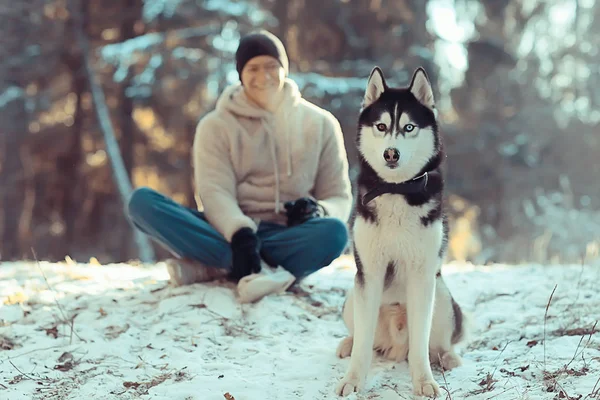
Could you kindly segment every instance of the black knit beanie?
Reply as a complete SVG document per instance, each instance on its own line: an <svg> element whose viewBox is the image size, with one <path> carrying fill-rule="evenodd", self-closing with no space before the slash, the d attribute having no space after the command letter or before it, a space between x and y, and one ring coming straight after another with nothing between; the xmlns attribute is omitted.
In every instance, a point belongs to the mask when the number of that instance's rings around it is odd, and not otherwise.
<svg viewBox="0 0 600 400"><path fill-rule="evenodd" d="M289 71L289 63L286 51L284 45L276 36L269 32L264 30L260 30L249 34L245 36L241 39L235 56L236 60L236 68L241 80L241 73L243 68L248 61L256 56L267 55L276 58L284 69L286 77Z"/></svg>

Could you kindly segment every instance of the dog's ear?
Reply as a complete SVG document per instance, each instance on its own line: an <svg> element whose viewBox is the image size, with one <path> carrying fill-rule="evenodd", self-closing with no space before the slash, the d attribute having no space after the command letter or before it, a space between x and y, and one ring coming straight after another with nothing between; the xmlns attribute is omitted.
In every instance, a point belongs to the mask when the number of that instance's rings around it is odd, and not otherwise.
<svg viewBox="0 0 600 400"><path fill-rule="evenodd" d="M419 67L413 75L411 83L409 88L411 92L419 102L429 108L435 112L435 104L432 87L425 71L422 67Z"/></svg>
<svg viewBox="0 0 600 400"><path fill-rule="evenodd" d="M377 100L385 90L387 87L383 74L380 68L376 66L372 71L369 77L362 105L362 109L366 108Z"/></svg>

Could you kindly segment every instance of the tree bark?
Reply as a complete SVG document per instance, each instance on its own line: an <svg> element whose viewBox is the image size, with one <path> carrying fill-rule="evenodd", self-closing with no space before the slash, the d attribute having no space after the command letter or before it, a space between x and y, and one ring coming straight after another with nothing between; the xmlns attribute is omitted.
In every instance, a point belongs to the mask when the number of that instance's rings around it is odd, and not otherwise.
<svg viewBox="0 0 600 400"><path fill-rule="evenodd" d="M120 110L119 108L120 134L119 142L125 168L131 182L133 178L134 158L134 151L137 133L136 125L133 118L134 106L133 100L127 96L126 91L131 79L127 78L121 85L119 91L119 98ZM123 17L120 28L121 36L121 42L124 42L135 37L134 26L136 21L141 19L142 9L142 3L138 0L124 0L122 4L123 8ZM132 245L132 239L129 227L125 226L121 231L121 244L119 258L123 260L129 258L130 249Z"/></svg>
<svg viewBox="0 0 600 400"><path fill-rule="evenodd" d="M22 144L28 132L29 115L26 109L24 94L21 89L13 86L10 90L20 94L4 105L3 111L2 132L0 136L0 189L0 219L2 229L0 233L0 260L9 260L18 259L24 256L20 238L20 219L24 209L26 178L21 157ZM0 93L6 93L3 89Z"/></svg>
<svg viewBox="0 0 600 400"><path fill-rule="evenodd" d="M107 154L111 163L114 181L119 193L123 208L124 208L132 193L132 186L127 173L116 137L112 123L109 110L103 89L96 81L97 78L94 72L89 55L91 51L88 37L81 25L78 25L76 31L76 38L83 55L86 76L92 96L95 111L98 123L103 134ZM153 262L155 258L154 250L148 238L140 232L132 227L128 230L133 233L139 250L139 257L144 262ZM72 12L76 15L75 24L81 24L81 21L77 19L81 10L73 8Z"/></svg>

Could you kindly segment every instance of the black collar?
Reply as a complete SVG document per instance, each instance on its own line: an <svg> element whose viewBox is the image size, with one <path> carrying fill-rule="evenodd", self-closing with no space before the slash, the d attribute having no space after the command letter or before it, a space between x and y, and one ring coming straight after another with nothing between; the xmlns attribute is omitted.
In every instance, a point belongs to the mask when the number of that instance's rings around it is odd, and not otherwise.
<svg viewBox="0 0 600 400"><path fill-rule="evenodd" d="M362 198L362 204L366 205L375 198L383 194L414 194L423 192L426 190L429 179L429 174L432 172L425 172L425 173L408 181L400 183L383 183L368 191Z"/></svg>

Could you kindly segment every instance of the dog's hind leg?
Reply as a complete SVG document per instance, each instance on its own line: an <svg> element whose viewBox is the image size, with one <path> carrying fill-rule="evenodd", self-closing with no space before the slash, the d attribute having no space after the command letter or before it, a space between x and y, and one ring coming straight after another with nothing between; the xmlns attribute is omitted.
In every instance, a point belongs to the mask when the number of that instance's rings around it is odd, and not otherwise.
<svg viewBox="0 0 600 400"><path fill-rule="evenodd" d="M453 298L440 273L436 279L436 286L435 307L430 340L430 361L435 364L440 364L444 370L450 370L462 364L461 357L455 351L454 346L463 340L466 334L465 319L462 310Z"/></svg>
<svg viewBox="0 0 600 400"><path fill-rule="evenodd" d="M436 288L435 269L428 265L416 266L408 271L406 284L407 292L407 316L409 335L409 347L408 360L412 378L414 394L421 396L435 397L440 394L439 386L433 377L429 357L429 342L431 331L433 313L434 297Z"/></svg>
<svg viewBox="0 0 600 400"><path fill-rule="evenodd" d="M336 353L339 358L345 358L350 356L352 351L353 343L353 338L352 336L348 336L341 340L337 348Z"/></svg>
<svg viewBox="0 0 600 400"><path fill-rule="evenodd" d="M405 305L396 304L382 307L382 311L380 315L380 319L386 322L385 326L387 335L391 344L390 350L385 354L386 358L400 362L407 360L409 338L406 317L406 309ZM381 322L378 326L384 325Z"/></svg>
<svg viewBox="0 0 600 400"><path fill-rule="evenodd" d="M353 343L354 321L354 289L352 286L347 292L346 297L342 311L342 317L345 324L348 330L349 335L340 341L336 351L337 356L341 358L345 358L351 355Z"/></svg>
<svg viewBox="0 0 600 400"><path fill-rule="evenodd" d="M352 393L361 391L364 387L373 356L374 337L378 320L383 288L385 268L369 270L365 270L360 263L357 253L356 262L360 267L355 279L354 296L354 316L353 343L349 366L345 375L338 384L335 391L339 395L347 396Z"/></svg>

